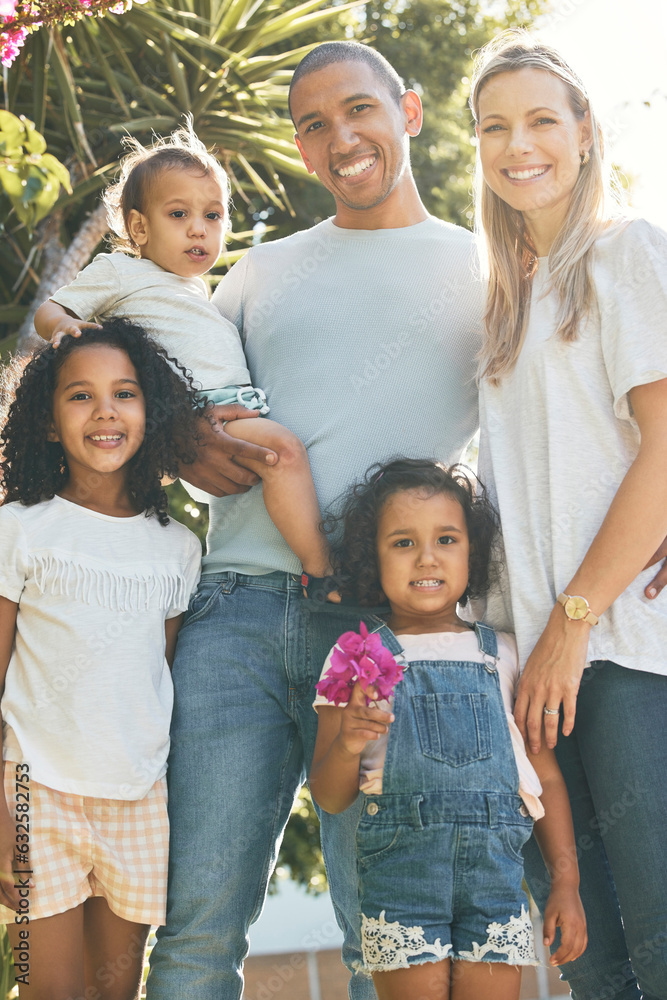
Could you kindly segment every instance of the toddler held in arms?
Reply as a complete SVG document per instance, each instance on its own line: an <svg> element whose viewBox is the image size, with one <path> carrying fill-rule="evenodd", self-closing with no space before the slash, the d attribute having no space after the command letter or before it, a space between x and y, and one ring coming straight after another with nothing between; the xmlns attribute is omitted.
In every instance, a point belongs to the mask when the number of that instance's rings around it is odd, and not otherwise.
<svg viewBox="0 0 667 1000"><path fill-rule="evenodd" d="M195 384L212 404L238 403L263 415L269 411L263 391L252 387L238 330L211 304L203 276L213 267L222 252L227 225L228 177L216 158L196 136L189 118L185 126L147 148L134 138L124 140L130 151L122 160L120 179L104 193L113 252L98 254L70 285L64 286L39 308L34 319L37 333L57 346L65 335L75 336L106 318L124 316L149 330L162 347L192 374ZM266 419L234 419L223 423L224 433L275 452L279 458L274 465L244 456L234 460L261 478L268 513L310 577L325 577L329 571L327 543L319 529L320 514L306 451L301 441L285 427Z"/></svg>

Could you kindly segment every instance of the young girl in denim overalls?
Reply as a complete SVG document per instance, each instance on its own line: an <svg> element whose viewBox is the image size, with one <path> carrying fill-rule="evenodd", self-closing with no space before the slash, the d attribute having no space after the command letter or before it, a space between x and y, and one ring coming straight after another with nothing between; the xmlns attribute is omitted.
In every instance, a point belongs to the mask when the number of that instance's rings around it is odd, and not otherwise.
<svg viewBox="0 0 667 1000"><path fill-rule="evenodd" d="M326 812L339 813L366 794L356 835L363 957L381 1000L518 1000L522 965L537 965L527 899L522 887L522 847L533 827L551 875L551 890L544 923L545 944L551 944L560 927L560 946L550 961L555 965L575 959L586 947L586 924L578 893L579 876L567 793L552 751L545 747L529 761L511 713L519 668L513 635L497 633L479 622L472 626L457 615L457 605L487 592L495 517L482 492L476 493L464 472L428 461L397 460L377 470L351 492L342 515L343 537L335 555L343 595L371 607L387 600L391 610L386 623L372 616L367 622L405 670L391 701L380 700L376 689L355 684L348 702L335 705L318 695L318 735L310 778L312 796Z"/></svg>

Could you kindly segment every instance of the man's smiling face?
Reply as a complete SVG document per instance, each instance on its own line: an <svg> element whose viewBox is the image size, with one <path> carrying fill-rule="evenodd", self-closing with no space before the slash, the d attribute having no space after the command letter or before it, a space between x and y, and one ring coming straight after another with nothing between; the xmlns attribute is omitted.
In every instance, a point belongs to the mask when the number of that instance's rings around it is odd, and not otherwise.
<svg viewBox="0 0 667 1000"><path fill-rule="evenodd" d="M418 133L421 122L421 108L418 96L409 90L398 101L393 98L381 78L364 62L349 60L334 63L305 75L294 85L291 97L291 110L297 131L295 139L309 172L314 172L336 200L338 225L360 227L356 213L373 209L389 199L399 200L402 183L411 183L408 150L408 135Z"/></svg>

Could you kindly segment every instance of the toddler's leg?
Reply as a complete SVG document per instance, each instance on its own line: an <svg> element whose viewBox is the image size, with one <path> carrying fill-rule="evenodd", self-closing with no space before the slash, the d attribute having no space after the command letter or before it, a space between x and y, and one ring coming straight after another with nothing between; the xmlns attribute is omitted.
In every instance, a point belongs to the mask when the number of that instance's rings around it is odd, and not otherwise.
<svg viewBox="0 0 667 1000"><path fill-rule="evenodd" d="M64 1000L85 995L83 936L83 903L75 908L47 918L32 920L27 925L8 924L7 929L15 961L15 971L18 978L20 1000Z"/></svg>
<svg viewBox="0 0 667 1000"><path fill-rule="evenodd" d="M321 516L305 447L296 436L281 425L267 419L228 421L224 430L232 436L272 449L279 455L279 461L273 466L250 460L237 460L241 464L262 478L265 505L272 520L308 574L317 577L328 576L331 572L327 542L320 528Z"/></svg>
<svg viewBox="0 0 667 1000"><path fill-rule="evenodd" d="M103 897L92 897L84 902L84 956L86 984L90 994L96 1000L139 1000L141 987L146 943L150 927L125 920L113 913Z"/></svg>

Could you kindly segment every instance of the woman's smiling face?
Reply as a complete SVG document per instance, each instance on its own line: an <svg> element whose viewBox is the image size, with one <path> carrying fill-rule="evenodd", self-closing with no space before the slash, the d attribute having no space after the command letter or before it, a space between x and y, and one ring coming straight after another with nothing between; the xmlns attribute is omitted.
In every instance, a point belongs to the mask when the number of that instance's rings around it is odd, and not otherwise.
<svg viewBox="0 0 667 1000"><path fill-rule="evenodd" d="M542 69L528 68L498 73L485 83L479 95L479 121L477 129L484 180L495 194L530 221L547 223L555 235L565 219L572 193L581 169L581 154L591 147L591 134L589 114L579 119L572 110L567 85L556 76Z"/></svg>

